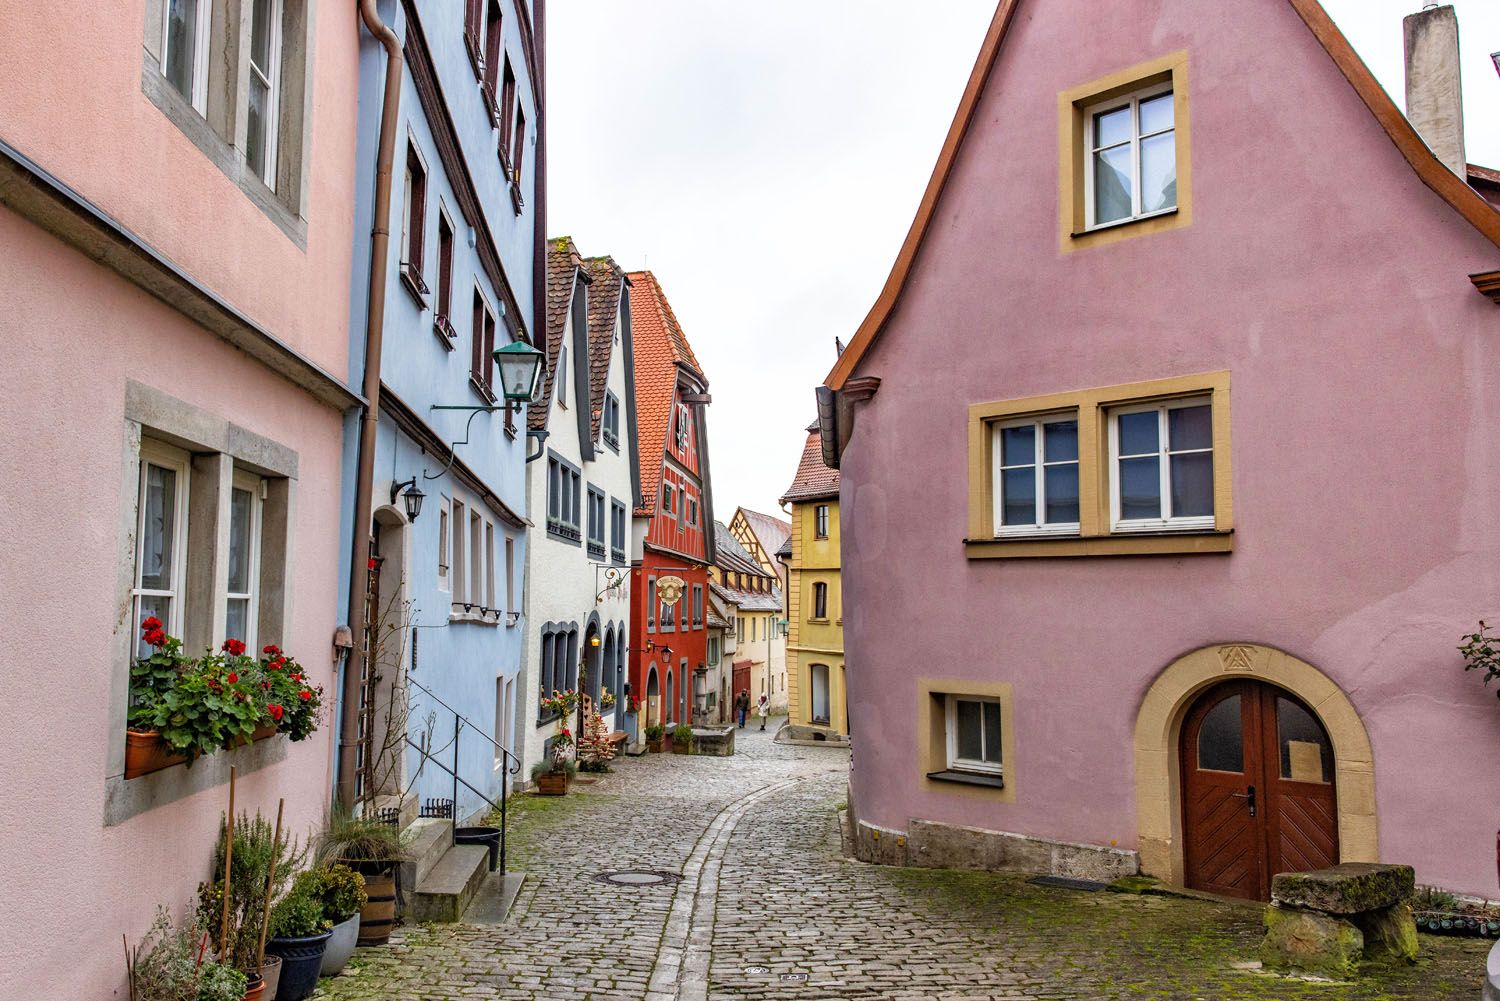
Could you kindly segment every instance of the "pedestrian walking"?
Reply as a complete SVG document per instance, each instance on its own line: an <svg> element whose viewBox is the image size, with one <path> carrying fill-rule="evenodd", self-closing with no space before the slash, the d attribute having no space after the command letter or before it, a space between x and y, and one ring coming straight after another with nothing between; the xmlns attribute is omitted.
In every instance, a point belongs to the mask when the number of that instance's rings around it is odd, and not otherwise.
<svg viewBox="0 0 1500 1001"><path fill-rule="evenodd" d="M768 696L763 693L759 698L757 710L757 714L760 720L760 731L766 731L768 712Z"/></svg>
<svg viewBox="0 0 1500 1001"><path fill-rule="evenodd" d="M735 702L735 707L738 725L741 729L745 728L747 715L749 708L749 701L748 690L742 690L737 696Z"/></svg>

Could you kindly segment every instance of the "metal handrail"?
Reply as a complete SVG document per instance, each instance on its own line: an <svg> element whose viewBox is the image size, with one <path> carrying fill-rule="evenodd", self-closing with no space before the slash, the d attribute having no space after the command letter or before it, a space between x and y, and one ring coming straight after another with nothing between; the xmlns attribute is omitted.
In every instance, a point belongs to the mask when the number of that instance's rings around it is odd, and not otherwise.
<svg viewBox="0 0 1500 1001"><path fill-rule="evenodd" d="M468 726L485 739L494 747L502 752L507 759L515 762L514 767L507 768L508 773L513 775L519 773L520 759L495 740L471 720L464 716L425 686L408 677L406 682L415 686L427 694L435 701L454 715L456 719Z"/></svg>
<svg viewBox="0 0 1500 1001"><path fill-rule="evenodd" d="M503 810L504 794L500 803L490 799L487 795L463 779L445 765L419 744L407 736L405 741L418 750L421 755L449 775L487 803L495 810ZM456 824L458 818L454 817L452 821Z"/></svg>

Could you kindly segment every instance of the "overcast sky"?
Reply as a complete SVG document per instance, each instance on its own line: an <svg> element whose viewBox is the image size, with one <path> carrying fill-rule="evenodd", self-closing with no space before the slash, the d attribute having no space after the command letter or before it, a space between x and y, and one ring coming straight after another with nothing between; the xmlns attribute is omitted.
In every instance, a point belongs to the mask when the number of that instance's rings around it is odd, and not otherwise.
<svg viewBox="0 0 1500 1001"><path fill-rule="evenodd" d="M585 255L611 254L627 269L648 268L659 278L711 382L710 435L716 515L727 522L738 504L770 513L791 480L814 409L813 390L834 363L834 336L849 340L880 291L913 215L995 7L994 0L925 0L918 18L909 0L766 0L751 5L720 0L552 0L547 7L550 235L572 235ZM1463 50L1469 160L1500 168L1500 79L1487 54L1500 48L1500 4L1493 0L1456 0ZM1401 17L1420 8L1419 0L1324 0L1325 6L1390 93L1404 106Z"/></svg>

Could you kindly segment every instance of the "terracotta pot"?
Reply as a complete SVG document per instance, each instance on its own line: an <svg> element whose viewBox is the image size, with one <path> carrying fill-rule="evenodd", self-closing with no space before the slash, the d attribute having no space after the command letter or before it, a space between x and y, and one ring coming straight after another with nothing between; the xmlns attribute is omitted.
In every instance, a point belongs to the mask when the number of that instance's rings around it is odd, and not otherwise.
<svg viewBox="0 0 1500 1001"><path fill-rule="evenodd" d="M158 732L127 730L125 770L124 778L131 779L187 762L187 756L173 753L166 747Z"/></svg>
<svg viewBox="0 0 1500 1001"><path fill-rule="evenodd" d="M392 867L379 874L363 871L368 902L361 911L357 943L361 946L377 946L386 944L395 924L396 904L395 873Z"/></svg>
<svg viewBox="0 0 1500 1001"><path fill-rule="evenodd" d="M251 974L244 996L244 1001L264 1001L267 986L265 980L258 974Z"/></svg>
<svg viewBox="0 0 1500 1001"><path fill-rule="evenodd" d="M536 791L538 795L557 796L566 795L569 783L569 779L566 772L544 772L536 778Z"/></svg>

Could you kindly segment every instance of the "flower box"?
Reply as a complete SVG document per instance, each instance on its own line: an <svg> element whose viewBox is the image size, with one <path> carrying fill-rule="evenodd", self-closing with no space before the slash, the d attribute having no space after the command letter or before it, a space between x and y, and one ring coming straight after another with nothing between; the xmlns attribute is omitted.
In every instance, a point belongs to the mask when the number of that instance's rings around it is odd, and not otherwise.
<svg viewBox="0 0 1500 1001"><path fill-rule="evenodd" d="M127 730L126 752L124 778L128 780L186 763L188 759L186 755L171 752L156 732ZM275 736L278 732L275 726L267 724L256 728L248 740L243 737L237 739L236 746L241 746Z"/></svg>
<svg viewBox="0 0 1500 1001"><path fill-rule="evenodd" d="M536 791L537 795L558 796L566 795L569 785L569 777L565 771L549 771L536 776Z"/></svg>

